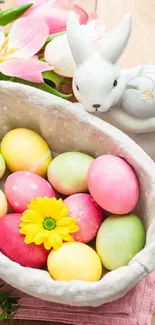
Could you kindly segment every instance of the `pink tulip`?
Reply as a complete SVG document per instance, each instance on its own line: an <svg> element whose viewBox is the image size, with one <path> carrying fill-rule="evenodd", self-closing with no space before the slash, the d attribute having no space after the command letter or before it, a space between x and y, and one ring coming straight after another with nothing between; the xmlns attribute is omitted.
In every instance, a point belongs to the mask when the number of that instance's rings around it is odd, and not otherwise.
<svg viewBox="0 0 155 325"><path fill-rule="evenodd" d="M37 17L44 20L48 25L50 34L61 32L66 30L66 23L68 16L68 14L69 10L73 10L78 14L79 18L81 24L85 24L87 23L89 18L87 13L82 9L80 5L76 3L72 3L71 4L69 0L31 0L33 1L29 1L35 4L27 10L24 14L23 16L26 17ZM23 4L28 2L27 0L18 0L16 4Z"/></svg>
<svg viewBox="0 0 155 325"><path fill-rule="evenodd" d="M49 33L48 26L44 21L34 17L30 18L26 18L21 18L14 22L9 33L8 37L5 38L4 34L2 30L0 32L0 71L4 74L9 76L18 77L22 79L34 82L39 83L43 82L42 71L53 70L46 62L39 61L35 55L42 47L45 43L48 37Z"/></svg>

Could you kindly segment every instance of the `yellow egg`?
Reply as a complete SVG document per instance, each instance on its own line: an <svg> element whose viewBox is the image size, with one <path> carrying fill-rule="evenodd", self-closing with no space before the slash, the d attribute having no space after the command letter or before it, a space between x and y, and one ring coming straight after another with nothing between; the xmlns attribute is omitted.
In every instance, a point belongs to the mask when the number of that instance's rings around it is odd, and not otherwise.
<svg viewBox="0 0 155 325"><path fill-rule="evenodd" d="M7 200L4 193L0 190L0 218L6 215L7 214L8 206Z"/></svg>
<svg viewBox="0 0 155 325"><path fill-rule="evenodd" d="M101 276L102 272L102 267L100 259L96 252L92 248L85 244L77 242L71 242L67 243L64 243L58 251L52 250L48 257L47 264L48 270L53 279L58 280L67 281L75 280L88 281L90 282L99 280Z"/></svg>
<svg viewBox="0 0 155 325"><path fill-rule="evenodd" d="M31 130L23 128L18 128L10 131L6 134L2 140L1 145L1 152L5 160L8 167L12 172L21 171L30 171L35 173L45 178L47 171L47 169L52 159L50 150L48 146L42 137L35 132Z"/></svg>
<svg viewBox="0 0 155 325"><path fill-rule="evenodd" d="M6 166L5 161L1 153L0 155L0 180L2 178L5 172Z"/></svg>

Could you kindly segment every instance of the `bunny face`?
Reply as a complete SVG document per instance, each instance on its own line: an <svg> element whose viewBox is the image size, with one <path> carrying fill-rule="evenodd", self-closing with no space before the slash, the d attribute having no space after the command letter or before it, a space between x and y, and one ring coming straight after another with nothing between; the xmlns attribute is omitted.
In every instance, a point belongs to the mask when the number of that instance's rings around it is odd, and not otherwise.
<svg viewBox="0 0 155 325"><path fill-rule="evenodd" d="M131 15L127 14L115 30L104 39L104 45L99 52L94 52L92 45L85 33L81 33L81 29L78 21L74 13L70 12L67 23L67 35L70 47L76 64L76 68L73 79L73 88L74 94L78 101L82 103L86 110L90 112L106 112L111 107L115 105L119 102L120 98L123 93L125 86L124 78L119 66L118 62L127 45L131 31Z"/></svg>
<svg viewBox="0 0 155 325"><path fill-rule="evenodd" d="M111 63L104 61L100 53L95 52L92 56L76 69L73 80L73 90L76 97L78 101L82 103L85 108L88 112L94 112L98 111L101 112L105 112L111 107L118 103L122 94L124 90L125 85L123 75L122 75L118 64L115 65L115 68ZM90 66L92 67L90 72Z"/></svg>

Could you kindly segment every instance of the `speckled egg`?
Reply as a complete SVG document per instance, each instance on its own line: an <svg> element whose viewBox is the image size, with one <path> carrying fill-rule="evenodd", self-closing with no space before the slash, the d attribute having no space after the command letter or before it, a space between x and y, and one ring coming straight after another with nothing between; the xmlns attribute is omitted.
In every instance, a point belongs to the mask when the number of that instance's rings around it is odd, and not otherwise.
<svg viewBox="0 0 155 325"><path fill-rule="evenodd" d="M1 153L0 156L0 180L2 178L5 172L6 168L5 160L4 159Z"/></svg>
<svg viewBox="0 0 155 325"><path fill-rule="evenodd" d="M21 171L12 174L8 177L5 183L5 194L10 205L14 211L20 213L24 212L27 208L27 206L31 201L33 198L40 197L55 197L55 193L52 187L46 180L39 176L33 173Z"/></svg>
<svg viewBox="0 0 155 325"><path fill-rule="evenodd" d="M62 194L66 195L70 195L81 192L86 192L88 191L87 180L87 175L90 165L94 159L90 156L86 154L78 152L67 152L61 154L55 158L54 158L49 167L47 175L48 175L48 179L50 183L56 190Z"/></svg>
<svg viewBox="0 0 155 325"><path fill-rule="evenodd" d="M126 161L119 157L112 155L103 155L94 160L91 165L88 172L88 186L90 193L96 202L104 209L112 213L117 214L126 214L132 211L135 207L138 201L139 195L139 184L135 173L131 167Z"/></svg>
<svg viewBox="0 0 155 325"><path fill-rule="evenodd" d="M52 250L49 255L47 262L48 270L51 275L53 279L60 281L60 280L68 282L74 280L88 281L90 282L99 280L101 276L102 272L102 265L99 257L93 249L87 245L82 243L72 242L64 243L58 251Z"/></svg>
<svg viewBox="0 0 155 325"><path fill-rule="evenodd" d="M70 216L75 217L77 220L77 225L79 226L79 230L75 233L71 234L75 241L86 243L90 241L95 237L102 222L103 216L103 212L101 208L94 200L91 196L91 195L83 193L78 193L80 194L75 194L71 196L64 200L64 202L69 208L69 210Z"/></svg>
<svg viewBox="0 0 155 325"><path fill-rule="evenodd" d="M137 216L133 214L127 215L112 215L107 218L102 224L98 232L96 242L96 246L97 252L100 257L105 268L109 270L114 270L122 266L128 265L129 261L144 247L146 234L145 233L144 227L141 220Z"/></svg>
<svg viewBox="0 0 155 325"><path fill-rule="evenodd" d="M7 166L11 172L22 171L30 171L35 173L45 178L47 171L47 169L52 159L50 150L48 146L42 137L35 132L31 130L23 128L18 128L10 131L6 134L2 140L1 145L1 152L6 162Z"/></svg>
<svg viewBox="0 0 155 325"><path fill-rule="evenodd" d="M22 266L36 268L40 268L45 266L47 262L48 251L41 244L40 246L33 244L35 243L30 244L26 244L24 241L24 235L19 234L19 226L20 222L21 214L9 214L4 216L4 217L0 219L0 251L13 261L14 261L22 265Z"/></svg>
<svg viewBox="0 0 155 325"><path fill-rule="evenodd" d="M4 193L0 190L0 218L7 214L8 209L8 205L6 197Z"/></svg>

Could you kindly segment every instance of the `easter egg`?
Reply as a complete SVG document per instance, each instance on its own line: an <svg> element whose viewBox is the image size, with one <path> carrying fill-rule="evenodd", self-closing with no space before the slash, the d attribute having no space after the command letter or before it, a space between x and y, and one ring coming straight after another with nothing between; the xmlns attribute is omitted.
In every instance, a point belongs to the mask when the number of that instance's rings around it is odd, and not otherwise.
<svg viewBox="0 0 155 325"><path fill-rule="evenodd" d="M7 200L5 195L0 189L0 218L6 215L7 214L8 206Z"/></svg>
<svg viewBox="0 0 155 325"><path fill-rule="evenodd" d="M88 172L88 186L90 193L96 202L104 209L112 213L117 214L126 214L132 211L135 207L138 201L139 195L139 186L137 178L133 170L127 162L121 158L113 155L103 155L94 160L91 165Z"/></svg>
<svg viewBox="0 0 155 325"><path fill-rule="evenodd" d="M64 243L58 251L52 250L49 255L47 262L48 270L53 279L57 280L68 281L76 280L87 281L97 281L100 279L102 272L102 265L100 259L95 251L91 248L85 244L76 242L70 242L68 243Z"/></svg>
<svg viewBox="0 0 155 325"><path fill-rule="evenodd" d="M19 226L20 222L21 214L9 214L4 216L4 217L0 219L0 251L9 258L13 261L18 263L25 267L40 268L46 265L47 261L48 252L43 246L43 245L38 246L33 243L31 244L26 244L24 241L24 237L23 235L19 233Z"/></svg>
<svg viewBox="0 0 155 325"><path fill-rule="evenodd" d="M10 175L7 179L5 183L5 194L10 205L12 209L16 212L20 213L24 212L27 208L27 206L32 200L33 199L37 197L55 197L55 193L51 185L44 179L38 175L33 173L21 171L19 171Z"/></svg>
<svg viewBox="0 0 155 325"><path fill-rule="evenodd" d="M1 153L0 155L0 180L2 178L5 172L6 166L5 161Z"/></svg>
<svg viewBox="0 0 155 325"><path fill-rule="evenodd" d="M1 152L6 162L7 166L11 172L22 171L30 171L35 173L45 178L47 171L47 169L52 159L50 150L48 146L42 137L35 132L31 130L23 128L18 128L10 131L6 134L2 140L1 145Z"/></svg>
<svg viewBox="0 0 155 325"><path fill-rule="evenodd" d="M90 156L86 154L78 152L67 152L61 154L55 158L54 158L49 167L47 175L48 175L48 179L51 184L56 190L62 194L67 195L69 195L81 192L86 192L88 191L87 180L87 175L90 165L94 159Z"/></svg>
<svg viewBox="0 0 155 325"><path fill-rule="evenodd" d="M143 249L145 242L145 232L144 227L140 219L136 215L132 214L122 216L114 215L109 216L102 224L98 232L96 242L96 246L97 252L100 257L105 268L109 270L114 270L122 266L128 265L129 261L140 251Z"/></svg>
<svg viewBox="0 0 155 325"><path fill-rule="evenodd" d="M103 213L101 207L95 202L91 196L91 195L83 193L78 193L80 194L75 194L65 199L64 202L69 208L69 212L70 216L75 217L77 220L77 225L79 226L79 230L76 232L71 234L75 241L86 243L90 241L95 237L102 222L102 217Z"/></svg>

